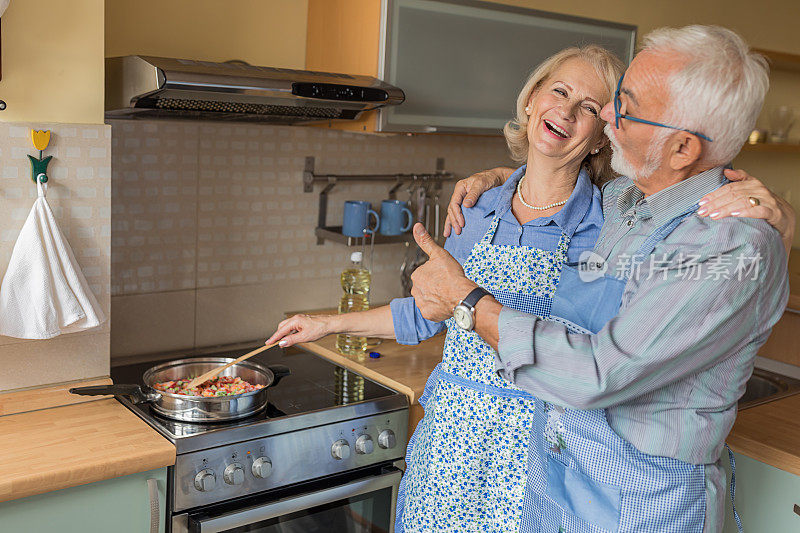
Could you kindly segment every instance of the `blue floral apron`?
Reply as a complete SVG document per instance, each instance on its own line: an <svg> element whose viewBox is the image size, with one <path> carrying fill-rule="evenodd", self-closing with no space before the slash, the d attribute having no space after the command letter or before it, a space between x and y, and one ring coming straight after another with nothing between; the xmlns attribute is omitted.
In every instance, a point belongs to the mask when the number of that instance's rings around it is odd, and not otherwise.
<svg viewBox="0 0 800 533"><path fill-rule="evenodd" d="M526 485L536 402L534 397L498 376L495 371L495 351L475 333L460 330L450 318L442 361L433 372L419 401L426 413L409 442L406 460L407 468L399 489L395 533L456 531L460 532L503 533L521 530L523 507L529 507ZM531 247L491 244L500 219L495 217L485 235L473 248L464 266L466 276L488 291L505 306L547 318L572 234L562 234L555 251L547 251Z"/></svg>

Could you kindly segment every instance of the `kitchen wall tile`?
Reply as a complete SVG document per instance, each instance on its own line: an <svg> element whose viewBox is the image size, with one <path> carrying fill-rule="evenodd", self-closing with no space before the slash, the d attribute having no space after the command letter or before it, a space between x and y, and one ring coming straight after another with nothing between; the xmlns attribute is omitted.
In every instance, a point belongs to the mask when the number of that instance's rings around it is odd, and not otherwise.
<svg viewBox="0 0 800 533"><path fill-rule="evenodd" d="M113 246L111 292L115 295L148 293L195 288L195 253L197 237L198 123L164 122L112 121L112 189L114 222L111 229Z"/></svg>
<svg viewBox="0 0 800 533"><path fill-rule="evenodd" d="M115 358L135 354L186 349L194 347L195 327L195 290L190 290L117 296L112 296L111 303L112 314L114 321L111 331L111 352Z"/></svg>
<svg viewBox="0 0 800 533"><path fill-rule="evenodd" d="M445 168L460 178L481 169L509 163L504 142L501 138L428 135L368 135L315 128L206 122L113 121L113 200L114 208L112 293L117 296L189 289L197 289L196 347L263 337L281 319L286 310L335 307L341 294L338 275L349 263L350 249L335 243L316 244L315 230L320 186L312 193L303 193L302 176L306 156L315 156L317 172L353 174L433 172L439 157L445 158ZM375 246L372 262L373 277L372 302L384 302L402 294L398 270L406 253L405 244ZM339 183L329 195L327 224L340 225L345 199L370 200L376 209L388 195L389 183L367 182ZM167 187L151 185L166 173L176 178L176 183ZM440 192L442 223L452 183ZM396 197L407 201L411 192L403 186ZM197 215L192 227L190 214Z"/></svg>
<svg viewBox="0 0 800 533"><path fill-rule="evenodd" d="M298 285L275 281L253 285L242 285L226 287L197 289L197 323L195 343L197 347L239 342L256 339L264 339L273 332L275 327L283 318L286 311L293 310L335 306L337 297L336 290L328 280L321 279L304 281L302 290L298 290Z"/></svg>

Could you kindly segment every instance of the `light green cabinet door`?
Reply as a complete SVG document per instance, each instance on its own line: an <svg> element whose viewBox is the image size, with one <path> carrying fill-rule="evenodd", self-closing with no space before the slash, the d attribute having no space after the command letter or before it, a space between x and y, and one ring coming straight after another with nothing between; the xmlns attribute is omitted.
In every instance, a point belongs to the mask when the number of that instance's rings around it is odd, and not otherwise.
<svg viewBox="0 0 800 533"><path fill-rule="evenodd" d="M158 489L159 511L159 532L163 532L165 525L164 517L167 468L162 468L43 494L0 504L0 531L35 533L53 532L68 533L150 533L151 508L147 479L155 479Z"/></svg>
<svg viewBox="0 0 800 533"><path fill-rule="evenodd" d="M740 454L735 454L736 474L736 508L739 513L745 533L767 532L784 533L800 532L800 516L794 512L794 504L800 505L800 477ZM731 506L730 494L726 496L726 515L724 533L738 533ZM729 483L731 474L727 458L727 453L723 453L723 463L726 467Z"/></svg>

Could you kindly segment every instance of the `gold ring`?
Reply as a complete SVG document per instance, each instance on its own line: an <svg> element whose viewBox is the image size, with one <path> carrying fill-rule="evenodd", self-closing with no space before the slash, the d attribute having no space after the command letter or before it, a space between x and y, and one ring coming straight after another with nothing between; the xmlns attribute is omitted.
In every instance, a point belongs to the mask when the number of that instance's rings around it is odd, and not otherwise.
<svg viewBox="0 0 800 533"><path fill-rule="evenodd" d="M755 207L760 205L760 201L758 198L754 197L749 197L748 200L751 205L751 206Z"/></svg>

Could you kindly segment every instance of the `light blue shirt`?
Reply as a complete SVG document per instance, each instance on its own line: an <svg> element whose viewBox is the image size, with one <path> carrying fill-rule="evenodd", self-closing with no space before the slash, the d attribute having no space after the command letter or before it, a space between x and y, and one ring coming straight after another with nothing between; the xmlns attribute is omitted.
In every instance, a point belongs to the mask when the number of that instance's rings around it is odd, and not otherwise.
<svg viewBox="0 0 800 533"><path fill-rule="evenodd" d="M586 171L581 169L574 189L567 202L560 211L551 216L537 218L520 225L511 209L511 204L518 182L524 175L527 166L523 165L513 173L505 183L484 193L474 207L463 209L466 224L460 235L452 234L446 241L444 247L462 266L466 261L474 246L487 232L494 216L501 217L492 243L498 245L527 246L554 252L563 232L574 232L567 255L569 262L577 262L582 251L593 249L603 223L602 202L599 189L592 184ZM445 328L444 322L433 322L424 318L415 304L413 297L394 299L390 304L397 343L412 345L438 334Z"/></svg>

